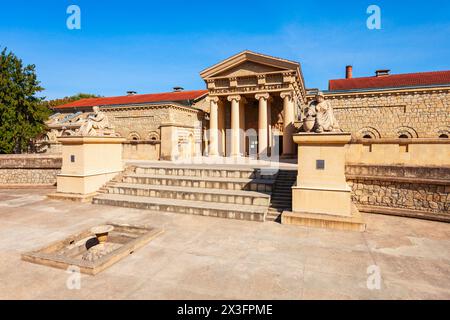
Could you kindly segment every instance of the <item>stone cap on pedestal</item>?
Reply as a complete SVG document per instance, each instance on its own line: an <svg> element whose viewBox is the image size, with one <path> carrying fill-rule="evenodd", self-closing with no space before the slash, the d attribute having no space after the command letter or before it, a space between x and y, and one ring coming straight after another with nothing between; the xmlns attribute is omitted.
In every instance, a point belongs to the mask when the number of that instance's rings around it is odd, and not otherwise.
<svg viewBox="0 0 450 320"><path fill-rule="evenodd" d="M335 144L346 144L350 142L352 137L351 133L341 132L327 132L323 133L298 133L293 135L293 139L296 144L306 145Z"/></svg>

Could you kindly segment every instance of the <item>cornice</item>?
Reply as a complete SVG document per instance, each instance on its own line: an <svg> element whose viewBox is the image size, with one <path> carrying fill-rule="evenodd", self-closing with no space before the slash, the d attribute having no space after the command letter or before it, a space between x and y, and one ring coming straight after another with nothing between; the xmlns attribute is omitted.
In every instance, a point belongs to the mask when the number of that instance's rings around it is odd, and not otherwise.
<svg viewBox="0 0 450 320"><path fill-rule="evenodd" d="M344 98L361 97L367 97L388 96L420 94L430 94L450 93L450 86L440 87L423 87L401 88L395 88L379 89L359 91L345 91L341 92L337 91L323 91L324 95L329 98L335 98L340 99ZM313 98L314 94L307 95L307 99Z"/></svg>
<svg viewBox="0 0 450 320"><path fill-rule="evenodd" d="M153 105L128 105L118 106L104 107L100 107L100 110L107 112L114 111L140 110L147 109L172 109L179 110L196 114L199 113L203 112L202 110L191 107L184 106L175 104L160 104L156 105L152 104Z"/></svg>

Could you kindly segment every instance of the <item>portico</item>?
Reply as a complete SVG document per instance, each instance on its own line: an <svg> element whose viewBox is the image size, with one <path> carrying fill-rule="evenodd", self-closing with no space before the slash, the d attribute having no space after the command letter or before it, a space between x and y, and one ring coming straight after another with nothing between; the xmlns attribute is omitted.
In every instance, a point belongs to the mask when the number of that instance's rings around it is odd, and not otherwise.
<svg viewBox="0 0 450 320"><path fill-rule="evenodd" d="M209 156L229 156L233 157L252 156L262 159L272 156L292 157L294 153L294 144L292 138L294 131L294 124L300 109L306 102L304 84L299 63L255 53L250 51L244 51L200 72L207 85L210 114L209 123Z"/></svg>

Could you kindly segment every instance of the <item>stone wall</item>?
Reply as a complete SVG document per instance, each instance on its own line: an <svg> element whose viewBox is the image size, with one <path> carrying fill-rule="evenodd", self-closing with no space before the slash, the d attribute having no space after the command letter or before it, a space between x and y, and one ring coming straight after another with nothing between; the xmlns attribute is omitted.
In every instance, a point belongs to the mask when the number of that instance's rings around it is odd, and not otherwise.
<svg viewBox="0 0 450 320"><path fill-rule="evenodd" d="M156 141L128 141L123 144L123 159L128 160L160 160L160 141L158 140Z"/></svg>
<svg viewBox="0 0 450 320"><path fill-rule="evenodd" d="M6 187L24 185L56 185L56 175L61 171L62 161L61 156L36 154L22 154L18 155L0 155L0 187Z"/></svg>
<svg viewBox="0 0 450 320"><path fill-rule="evenodd" d="M450 90L446 89L436 89L407 91L379 92L367 92L359 94L348 94L333 92L326 93L326 99L331 102L342 130L350 132L356 137L362 137L369 134L375 138L396 138L403 135L413 138L437 138L444 133L450 137Z"/></svg>
<svg viewBox="0 0 450 320"><path fill-rule="evenodd" d="M347 149L346 158L346 164L353 164L380 165L394 165L417 166L427 167L431 166L450 167L450 139L428 138L394 139L395 138L387 139L383 138L379 139L361 139L353 138Z"/></svg>
<svg viewBox="0 0 450 320"><path fill-rule="evenodd" d="M145 105L135 106L113 107L103 107L102 109L107 115L110 122L114 127L116 132L121 136L129 140L161 140L161 125L170 123L175 125L195 128L196 138L201 140L201 132L203 112L193 108L169 104L167 105Z"/></svg>
<svg viewBox="0 0 450 320"><path fill-rule="evenodd" d="M346 175L348 182L352 189L352 200L361 211L422 218L450 222L450 167L439 167L397 166L392 165L388 166L379 165L347 164L346 169Z"/></svg>

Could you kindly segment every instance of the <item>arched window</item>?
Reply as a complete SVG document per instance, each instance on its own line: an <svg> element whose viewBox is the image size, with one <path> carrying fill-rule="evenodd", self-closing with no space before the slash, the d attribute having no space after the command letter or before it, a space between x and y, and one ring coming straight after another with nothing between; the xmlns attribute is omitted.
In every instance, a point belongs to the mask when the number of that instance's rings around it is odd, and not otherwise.
<svg viewBox="0 0 450 320"><path fill-rule="evenodd" d="M405 138L417 138L419 137L415 129L410 127L398 127L396 130L397 137L402 139Z"/></svg>
<svg viewBox="0 0 450 320"><path fill-rule="evenodd" d="M442 127L436 128L436 135L440 138L444 139L448 139L450 136L450 126L446 126Z"/></svg>
<svg viewBox="0 0 450 320"><path fill-rule="evenodd" d="M138 133L136 132L131 132L128 136L128 140L136 141L141 140L141 139Z"/></svg>
<svg viewBox="0 0 450 320"><path fill-rule="evenodd" d="M365 127L363 128L359 129L356 136L360 138L367 139L377 139L381 138L380 132L375 128L373 127Z"/></svg>
<svg viewBox="0 0 450 320"><path fill-rule="evenodd" d="M152 141L156 141L160 140L160 138L158 132L154 131L150 131L152 132L149 132L147 138L148 136L148 140Z"/></svg>

